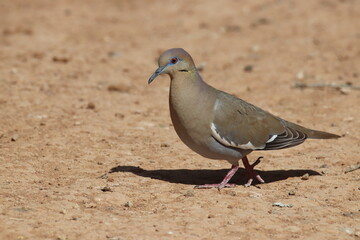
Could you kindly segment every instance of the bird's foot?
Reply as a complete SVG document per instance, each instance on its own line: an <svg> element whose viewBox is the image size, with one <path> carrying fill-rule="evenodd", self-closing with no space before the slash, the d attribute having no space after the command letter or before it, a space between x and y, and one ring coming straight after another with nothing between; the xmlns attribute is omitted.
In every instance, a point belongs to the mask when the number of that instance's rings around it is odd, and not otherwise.
<svg viewBox="0 0 360 240"><path fill-rule="evenodd" d="M236 172L238 170L239 166L237 165L232 165L232 167L225 177L221 183L217 184L210 184L198 185L194 187L197 189L203 189L216 188L220 191L222 188L227 187L234 187L237 185L235 184L230 184L228 183L229 181Z"/></svg>
<svg viewBox="0 0 360 240"><path fill-rule="evenodd" d="M254 169L254 167L260 163L261 161L260 159L264 157L259 157L254 163L250 165L248 161L247 157L245 157L242 159L249 178L247 182L244 186L247 187L251 186L252 183L254 179L256 179L261 183L265 183L265 182L261 177Z"/></svg>
<svg viewBox="0 0 360 240"><path fill-rule="evenodd" d="M197 185L193 188L198 189L205 189L218 188L216 189L221 190L223 188L229 188L236 187L236 184L233 184L227 183L224 185L223 186L220 182L219 184L209 184Z"/></svg>

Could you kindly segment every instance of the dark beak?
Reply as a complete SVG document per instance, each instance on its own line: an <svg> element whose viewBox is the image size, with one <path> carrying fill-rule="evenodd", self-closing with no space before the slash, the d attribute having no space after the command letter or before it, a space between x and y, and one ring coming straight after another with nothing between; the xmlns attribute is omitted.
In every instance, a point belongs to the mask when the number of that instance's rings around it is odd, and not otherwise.
<svg viewBox="0 0 360 240"><path fill-rule="evenodd" d="M148 84L149 84L158 76L163 73L163 71L167 66L166 64L165 66L159 67L150 78L149 77Z"/></svg>

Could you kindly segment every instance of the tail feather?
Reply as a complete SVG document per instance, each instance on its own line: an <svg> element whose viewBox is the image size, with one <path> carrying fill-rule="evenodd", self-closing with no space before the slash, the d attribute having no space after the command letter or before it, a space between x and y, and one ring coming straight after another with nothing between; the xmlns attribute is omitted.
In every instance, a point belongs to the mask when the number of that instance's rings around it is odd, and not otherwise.
<svg viewBox="0 0 360 240"><path fill-rule="evenodd" d="M310 129L306 129L307 131L308 132L304 132L308 135L308 138L317 139L325 139L340 138L340 136L335 134L330 133L322 131L314 130Z"/></svg>
<svg viewBox="0 0 360 240"><path fill-rule="evenodd" d="M340 138L341 136L334 134L322 131L315 130L306 128L301 126L294 123L287 122L287 124L288 126L306 134L308 138L315 139L329 139Z"/></svg>

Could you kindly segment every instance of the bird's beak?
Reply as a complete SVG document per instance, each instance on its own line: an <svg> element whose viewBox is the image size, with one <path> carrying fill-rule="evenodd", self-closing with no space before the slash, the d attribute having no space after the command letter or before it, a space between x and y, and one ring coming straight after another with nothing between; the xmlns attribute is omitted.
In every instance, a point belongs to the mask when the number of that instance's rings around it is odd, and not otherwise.
<svg viewBox="0 0 360 240"><path fill-rule="evenodd" d="M159 67L150 78L149 77L148 84L149 84L158 76L163 73L164 69L168 66L166 64L165 66Z"/></svg>

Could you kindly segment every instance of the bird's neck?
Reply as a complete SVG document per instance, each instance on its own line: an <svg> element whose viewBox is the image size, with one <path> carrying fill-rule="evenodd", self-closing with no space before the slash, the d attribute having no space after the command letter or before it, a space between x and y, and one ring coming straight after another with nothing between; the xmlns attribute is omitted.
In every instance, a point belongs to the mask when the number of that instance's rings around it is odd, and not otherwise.
<svg viewBox="0 0 360 240"><path fill-rule="evenodd" d="M185 72L174 75L176 76L171 76L170 91L170 99L174 100L175 101L184 101L200 97L201 93L205 91L209 87L201 78L197 71L193 71L188 72Z"/></svg>
<svg viewBox="0 0 360 240"><path fill-rule="evenodd" d="M203 81L197 71L193 72L188 72L179 74L172 77L171 80L169 98L171 111L181 112L184 111L188 112L190 108L193 112L193 114L198 114L198 112L205 111L209 108L213 108L216 99L213 99L212 94L208 94L213 91L213 88Z"/></svg>

